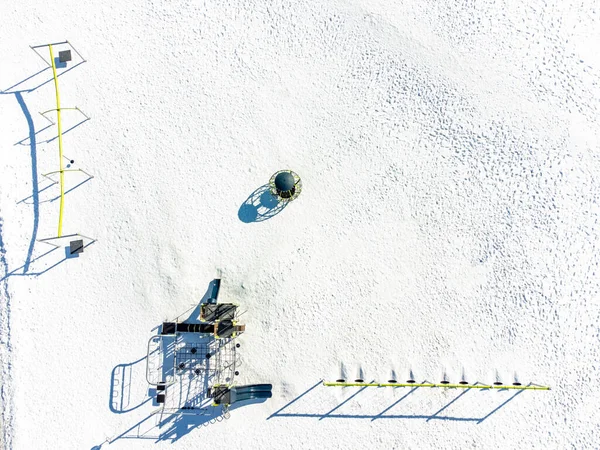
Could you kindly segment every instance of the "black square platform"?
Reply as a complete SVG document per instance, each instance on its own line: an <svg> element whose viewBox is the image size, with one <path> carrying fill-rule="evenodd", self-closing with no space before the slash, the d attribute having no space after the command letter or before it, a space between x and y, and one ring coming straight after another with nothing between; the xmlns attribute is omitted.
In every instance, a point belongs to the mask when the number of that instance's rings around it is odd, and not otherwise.
<svg viewBox="0 0 600 450"><path fill-rule="evenodd" d="M76 254L83 253L84 246L83 244L83 240L76 240L70 242L70 254Z"/></svg>
<svg viewBox="0 0 600 450"><path fill-rule="evenodd" d="M70 50L66 50L64 51L60 51L59 54L59 61L60 63L64 63L70 61L71 61L71 52Z"/></svg>

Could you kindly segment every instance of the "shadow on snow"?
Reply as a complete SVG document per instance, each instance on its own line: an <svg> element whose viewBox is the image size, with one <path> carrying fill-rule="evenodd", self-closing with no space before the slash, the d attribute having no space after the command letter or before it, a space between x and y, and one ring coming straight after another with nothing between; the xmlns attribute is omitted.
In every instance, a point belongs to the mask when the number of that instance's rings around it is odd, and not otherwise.
<svg viewBox="0 0 600 450"><path fill-rule="evenodd" d="M362 387L346 399L329 411L322 413L315 413L311 412L303 413L288 413L284 411L302 398L313 392L319 387L324 387L321 380L298 396L267 418L267 420L274 418L310 418L322 420L325 419L371 419L371 421L382 419L420 419L428 422L432 420L473 422L480 424L507 404L524 391L518 391L483 417L467 417L441 416L440 414L465 395L473 389L466 389L444 406L437 411L430 415L405 414L403 415L385 414L420 388L418 387L412 388L400 398L377 414L373 415L353 414L332 414L363 392L368 387Z"/></svg>
<svg viewBox="0 0 600 450"><path fill-rule="evenodd" d="M287 202L281 202L271 193L269 185L263 185L255 190L244 202L240 207L238 213L238 217L242 222L247 223L259 222L267 220L280 213L287 206Z"/></svg>

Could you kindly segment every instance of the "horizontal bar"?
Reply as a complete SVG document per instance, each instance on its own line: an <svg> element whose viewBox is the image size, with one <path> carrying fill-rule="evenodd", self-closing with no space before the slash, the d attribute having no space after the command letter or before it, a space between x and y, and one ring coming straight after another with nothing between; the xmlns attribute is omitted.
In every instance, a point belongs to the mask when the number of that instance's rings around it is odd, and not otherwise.
<svg viewBox="0 0 600 450"><path fill-rule="evenodd" d="M62 41L64 42L59 42L46 44L34 46L29 46L33 49L37 48L46 47L52 45L58 45L70 43L67 41Z"/></svg>
<svg viewBox="0 0 600 450"><path fill-rule="evenodd" d="M49 175L51 175L57 173L65 172L76 171L86 173L89 177L93 178L93 176L91 176L81 169L65 169L61 170L55 171L49 173L43 174L41 175L45 177L46 177Z"/></svg>
<svg viewBox="0 0 600 450"><path fill-rule="evenodd" d="M86 248L88 247L94 243L98 241L97 240L81 234L82 233L73 233L75 234L64 235L47 238L36 240L39 242L43 242L47 244L51 245L57 248L62 247L60 246L48 241L50 241L74 237L82 237L87 239L91 241L82 248Z"/></svg>
<svg viewBox="0 0 600 450"><path fill-rule="evenodd" d="M49 240L53 240L66 238L78 236L82 236L80 234L76 233L74 234L66 235L53 237L41 239L38 239L39 242L44 242Z"/></svg>
<svg viewBox="0 0 600 450"><path fill-rule="evenodd" d="M79 108L77 107L67 107L65 108L61 108L61 110L75 110L81 113L86 119L86 120L90 120L92 119ZM46 116L46 114L50 112L57 111L57 109L51 109L40 113L43 117L50 121L53 125L55 124L51 119Z"/></svg>
<svg viewBox="0 0 600 450"><path fill-rule="evenodd" d="M550 390L550 387L544 386L529 385L527 386L503 385L490 385L468 384L447 384L425 383L361 383L323 382L324 386L331 387L417 387L440 388L452 388L475 389L504 389L527 390Z"/></svg>
<svg viewBox="0 0 600 450"><path fill-rule="evenodd" d="M60 108L60 110L76 110L81 112L81 110L77 107L62 107L64 108ZM49 112L58 111L58 109L52 109L39 113L42 115L44 115L48 113ZM84 115L85 117L85 114Z"/></svg>
<svg viewBox="0 0 600 450"><path fill-rule="evenodd" d="M1 92L6 93L7 93L12 89L20 85L33 78L47 70L49 69L47 68L45 68L30 76L14 85L5 89ZM46 62L45 59L44 62Z"/></svg>

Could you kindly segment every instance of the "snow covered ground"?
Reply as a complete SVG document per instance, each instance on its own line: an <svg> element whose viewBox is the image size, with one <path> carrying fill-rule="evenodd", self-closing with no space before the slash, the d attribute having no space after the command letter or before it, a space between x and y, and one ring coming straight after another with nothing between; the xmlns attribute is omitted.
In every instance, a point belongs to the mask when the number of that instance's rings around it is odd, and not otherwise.
<svg viewBox="0 0 600 450"><path fill-rule="evenodd" d="M155 1L53 2L0 0L0 276L1 440L5 449L267 448L271 449L596 448L600 447L600 270L599 266L600 164L600 8L595 0L470 1ZM220 300L241 303L248 331L240 338L242 361L238 383L273 383L273 399L233 409L229 420L167 417L158 425L144 376L146 344L162 320L171 319L196 305L219 270L223 278ZM60 76L62 107L77 106L92 118L64 134L65 155L95 177L85 183L80 174L68 174L64 231L98 239L77 259L36 240L56 235L59 190L40 175L58 168L56 132L38 112L54 108L54 87L50 72L28 46L68 39L89 61ZM366 380L385 381L393 369L402 381L411 369L418 381L459 380L463 371L469 382L522 381L552 386L548 392L322 387L319 381L337 378L342 363L351 379L362 368ZM269 220L249 223L242 207L248 197L284 167L300 174L305 188L297 200ZM74 111L63 112L68 129L81 121ZM113 395L115 375L124 381L115 406Z"/></svg>

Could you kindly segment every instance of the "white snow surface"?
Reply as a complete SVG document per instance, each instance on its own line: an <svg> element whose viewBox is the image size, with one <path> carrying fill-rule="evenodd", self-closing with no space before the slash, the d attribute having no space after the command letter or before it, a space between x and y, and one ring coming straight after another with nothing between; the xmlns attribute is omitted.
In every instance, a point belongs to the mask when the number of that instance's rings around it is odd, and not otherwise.
<svg viewBox="0 0 600 450"><path fill-rule="evenodd" d="M600 6L596 0L352 1L82 1L0 0L0 280L1 434L3 449L143 449L147 448L332 449L522 449L595 449L600 447L599 145L600 77ZM227 421L167 417L157 426L144 376L146 345L156 326L196 305L219 270L223 278L220 300L241 303L247 330L240 338L242 359L238 383L273 383L273 399L233 409ZM97 238L78 259L65 259L65 253L36 240L56 235L59 190L40 175L58 167L57 131L38 112L55 108L53 82L31 89L52 76L28 46L68 39L88 61L59 76L62 106L78 106L93 119L64 134L64 154L95 177L66 194L64 231ZM444 373L455 383L464 373L469 382L519 381L551 386L552 391L498 391L323 387L318 381L338 378L341 364L350 380L362 369L366 380L386 381L392 369L402 381L411 369L418 380L440 381ZM270 220L244 224L237 215L248 196L284 167L301 175L304 188L299 198ZM111 379L118 370L129 371L118 404L128 412L111 411ZM68 189L80 183L80 174L66 174ZM65 128L75 123L76 112L64 111Z"/></svg>

